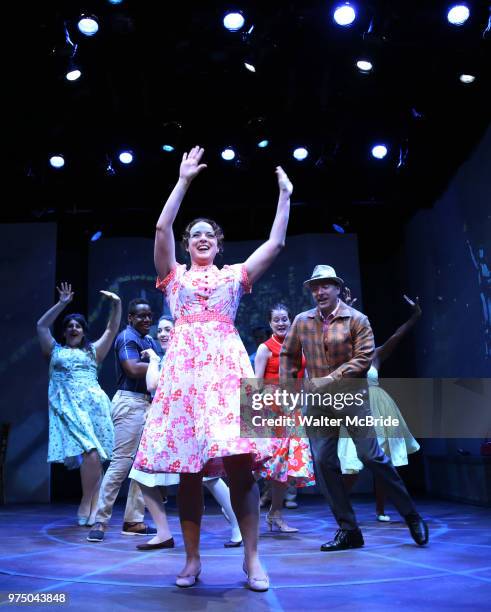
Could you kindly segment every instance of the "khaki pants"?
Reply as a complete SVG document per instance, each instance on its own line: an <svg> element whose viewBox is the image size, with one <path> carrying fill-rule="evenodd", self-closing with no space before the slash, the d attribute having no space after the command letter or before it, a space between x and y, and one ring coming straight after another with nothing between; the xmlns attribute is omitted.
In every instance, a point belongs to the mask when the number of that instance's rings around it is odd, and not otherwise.
<svg viewBox="0 0 491 612"><path fill-rule="evenodd" d="M139 444L145 421L147 411L150 406L149 402L142 397L135 397L124 391L117 391L112 401L112 407L111 414L114 427L115 441L112 460L105 474L101 485L96 518L96 522L107 524L110 520L114 504L120 489L128 475L134 460ZM124 517L124 522L142 522L144 517L144 502L140 487L132 479L129 488Z"/></svg>

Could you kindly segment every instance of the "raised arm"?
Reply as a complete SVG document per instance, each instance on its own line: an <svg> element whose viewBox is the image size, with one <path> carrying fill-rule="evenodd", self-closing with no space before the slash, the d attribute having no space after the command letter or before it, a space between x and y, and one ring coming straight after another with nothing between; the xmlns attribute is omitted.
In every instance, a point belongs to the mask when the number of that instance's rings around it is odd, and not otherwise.
<svg viewBox="0 0 491 612"><path fill-rule="evenodd" d="M302 366L302 345L298 331L298 322L296 317L283 342L280 354L280 368L279 372L280 382L290 378L297 378Z"/></svg>
<svg viewBox="0 0 491 612"><path fill-rule="evenodd" d="M383 362L391 355L398 344L419 319L422 313L417 296L413 302L408 296L403 295L404 299L410 306L412 310L412 316L402 325L394 333L382 346L376 348L373 360L373 365L378 369Z"/></svg>
<svg viewBox="0 0 491 612"><path fill-rule="evenodd" d="M160 373L159 365L160 363L160 358L158 354L152 349L147 349L141 352L141 356L149 358L149 362L148 367L146 374L146 382L147 390L151 393L156 390L159 381Z"/></svg>
<svg viewBox="0 0 491 612"><path fill-rule="evenodd" d="M173 225L183 199L192 181L206 166L206 164L199 164L205 150L196 145L189 153L184 153L180 167L179 178L175 186L167 200L157 222L154 247L154 263L158 276L162 279L166 277L176 266L175 251L175 243L173 231Z"/></svg>
<svg viewBox="0 0 491 612"><path fill-rule="evenodd" d="M52 326L59 315L72 300L74 294L71 289L71 284L65 283L61 283L61 286L56 288L59 294L59 301L46 312L37 322L37 333L43 355L46 357L50 356L54 339L49 328Z"/></svg>
<svg viewBox="0 0 491 612"><path fill-rule="evenodd" d="M95 350L97 363L101 363L107 355L118 332L121 320L121 301L118 295L108 291L102 290L99 292L111 300L111 310L106 329L101 337L93 343Z"/></svg>
<svg viewBox="0 0 491 612"><path fill-rule="evenodd" d="M279 165L276 169L279 189L279 197L276 214L270 234L269 239L254 251L246 261L245 266L248 277L252 285L268 268L284 246L285 241L290 209L290 197L294 188L288 177Z"/></svg>

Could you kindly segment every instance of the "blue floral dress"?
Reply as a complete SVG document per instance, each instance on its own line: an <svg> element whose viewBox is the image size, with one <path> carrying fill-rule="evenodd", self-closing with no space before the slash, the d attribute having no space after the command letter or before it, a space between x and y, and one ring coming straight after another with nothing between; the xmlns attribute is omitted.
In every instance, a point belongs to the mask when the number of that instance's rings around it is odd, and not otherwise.
<svg viewBox="0 0 491 612"><path fill-rule="evenodd" d="M53 344L49 369L49 439L48 462L61 462L70 468L79 467L82 453L96 449L102 462L111 458L114 442L114 435L111 417L111 402L98 383L96 355L92 344L87 350L69 348L54 342Z"/></svg>

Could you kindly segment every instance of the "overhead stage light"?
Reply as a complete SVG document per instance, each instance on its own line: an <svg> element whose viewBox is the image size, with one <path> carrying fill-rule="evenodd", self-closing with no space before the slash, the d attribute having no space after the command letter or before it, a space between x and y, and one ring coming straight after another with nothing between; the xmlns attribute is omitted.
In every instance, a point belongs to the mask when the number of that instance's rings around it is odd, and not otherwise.
<svg viewBox="0 0 491 612"><path fill-rule="evenodd" d="M78 22L78 28L81 33L89 37L93 36L97 33L99 29L99 25L97 20L94 16L90 15L82 15Z"/></svg>
<svg viewBox="0 0 491 612"><path fill-rule="evenodd" d="M345 232L344 228L343 227L339 225L334 223L335 224L332 224L333 229L338 233L340 233L344 234Z"/></svg>
<svg viewBox="0 0 491 612"><path fill-rule="evenodd" d="M378 144L374 146L373 147L371 151L372 155L372 156L376 158L377 159L381 159L385 158L388 152L386 145L382 144Z"/></svg>
<svg viewBox="0 0 491 612"><path fill-rule="evenodd" d="M256 72L256 69L254 65L250 63L246 62L244 62L244 65L247 70L254 73Z"/></svg>
<svg viewBox="0 0 491 612"><path fill-rule="evenodd" d="M453 25L459 26L464 24L468 20L470 13L468 6L462 4L460 5L455 5L450 8L447 14L447 18L449 22Z"/></svg>
<svg viewBox="0 0 491 612"><path fill-rule="evenodd" d="M65 77L68 81L72 82L78 80L82 74L80 70L78 69L71 69L66 73Z"/></svg>
<svg viewBox="0 0 491 612"><path fill-rule="evenodd" d="M459 78L460 81L465 84L469 84L474 82L476 77L474 75L468 74L461 74Z"/></svg>
<svg viewBox="0 0 491 612"><path fill-rule="evenodd" d="M51 166L54 168L59 169L63 167L65 163L64 157L62 155L59 154L51 156L49 161Z"/></svg>
<svg viewBox="0 0 491 612"><path fill-rule="evenodd" d="M308 151L306 148L302 147L297 147L293 152L293 156L296 160L301 161L305 160L308 156Z"/></svg>
<svg viewBox="0 0 491 612"><path fill-rule="evenodd" d="M356 13L354 9L349 2L337 6L333 14L334 21L339 25L345 27L351 25L354 21L356 17Z"/></svg>
<svg viewBox="0 0 491 612"><path fill-rule="evenodd" d="M269 144L269 140L265 139L262 140L257 143L258 148L266 148Z"/></svg>
<svg viewBox="0 0 491 612"><path fill-rule="evenodd" d="M169 144L165 144L162 146L162 150L165 152L169 153L174 151L175 149L175 147L173 145Z"/></svg>
<svg viewBox="0 0 491 612"><path fill-rule="evenodd" d="M102 231L98 230L92 235L91 240L93 242L97 241L98 240L102 237Z"/></svg>
<svg viewBox="0 0 491 612"><path fill-rule="evenodd" d="M234 150L230 147L225 149L221 152L221 157L226 161L230 161L234 159L236 155Z"/></svg>
<svg viewBox="0 0 491 612"><path fill-rule="evenodd" d="M373 65L370 61L366 60L359 60L355 63L359 71L365 74L366 74L372 71L373 67Z"/></svg>
<svg viewBox="0 0 491 612"><path fill-rule="evenodd" d="M133 155L131 151L123 151L119 154L119 158L120 162L127 165L133 162Z"/></svg>
<svg viewBox="0 0 491 612"><path fill-rule="evenodd" d="M245 20L242 14L238 12L231 12L226 14L223 20L223 26L230 31L234 32L240 30L244 26Z"/></svg>

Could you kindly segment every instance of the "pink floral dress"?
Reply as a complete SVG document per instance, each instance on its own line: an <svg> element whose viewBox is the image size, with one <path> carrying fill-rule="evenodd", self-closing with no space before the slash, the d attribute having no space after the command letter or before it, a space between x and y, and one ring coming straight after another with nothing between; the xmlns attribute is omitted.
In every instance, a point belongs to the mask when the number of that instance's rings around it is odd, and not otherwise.
<svg viewBox="0 0 491 612"><path fill-rule="evenodd" d="M240 438L240 390L241 378L253 378L254 374L247 354L233 322L242 295L251 291L244 264L225 266L220 270L215 266L193 267L188 271L185 265L179 264L164 280L158 279L157 287L165 293L175 324L164 360L161 376L147 419L133 467L133 477L138 481L137 471L153 474L172 473L196 473L204 470L205 476L225 476L222 457L250 453L253 457L253 466L256 470L272 453L270 439Z"/></svg>

